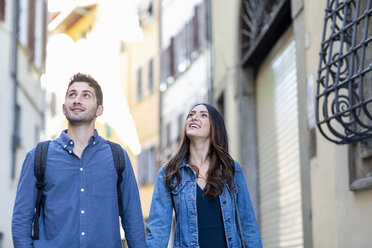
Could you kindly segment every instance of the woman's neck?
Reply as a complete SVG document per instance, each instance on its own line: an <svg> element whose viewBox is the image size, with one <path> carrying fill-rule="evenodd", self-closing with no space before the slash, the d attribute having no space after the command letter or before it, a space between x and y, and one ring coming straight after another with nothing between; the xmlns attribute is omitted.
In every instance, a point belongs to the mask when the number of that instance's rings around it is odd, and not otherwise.
<svg viewBox="0 0 372 248"><path fill-rule="evenodd" d="M202 143L192 143L194 142L190 143L190 148L189 163L193 165L198 167L200 170L204 165L208 164L208 168L209 166L209 160L208 156L209 148L209 141L208 144Z"/></svg>

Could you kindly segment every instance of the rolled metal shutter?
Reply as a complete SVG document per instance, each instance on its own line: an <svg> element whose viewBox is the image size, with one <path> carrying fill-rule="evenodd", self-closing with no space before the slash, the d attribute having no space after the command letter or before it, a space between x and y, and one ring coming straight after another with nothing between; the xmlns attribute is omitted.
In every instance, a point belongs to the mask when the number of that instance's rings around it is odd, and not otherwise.
<svg viewBox="0 0 372 248"><path fill-rule="evenodd" d="M303 247L302 213L301 204L301 193L299 147L298 110L296 64L295 43L291 36L276 46L261 67L258 73L256 86L257 100L256 104L257 110L258 147L259 177L260 225L264 248L277 247Z"/></svg>

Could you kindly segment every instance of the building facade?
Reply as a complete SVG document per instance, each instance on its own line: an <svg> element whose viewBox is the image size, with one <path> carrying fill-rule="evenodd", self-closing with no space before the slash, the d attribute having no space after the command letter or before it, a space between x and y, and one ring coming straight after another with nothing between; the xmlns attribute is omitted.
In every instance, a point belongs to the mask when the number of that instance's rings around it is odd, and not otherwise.
<svg viewBox="0 0 372 248"><path fill-rule="evenodd" d="M187 113L194 104L201 102L210 102L212 94L212 66L211 62L212 50L210 39L210 1L204 1L200 0L192 1L183 0L181 1L162 1L161 10L161 40L160 44L161 54L161 68L160 79L161 101L161 118L160 123L161 147L160 160L164 163L176 152L181 138Z"/></svg>
<svg viewBox="0 0 372 248"><path fill-rule="evenodd" d="M12 211L19 177L25 155L39 140L44 128L44 111L45 105L44 92L40 78L44 71L47 32L46 28L47 20L47 1L42 0L24 1L1 0L0 5L0 41L2 45L0 49L0 83L2 87L0 94L0 106L1 124L0 137L2 141L1 148L2 165L0 171L0 212L0 247L13 247L12 243L11 226Z"/></svg>
<svg viewBox="0 0 372 248"><path fill-rule="evenodd" d="M159 87L159 79L160 57L159 50L160 32L159 28L160 22L160 1L147 1L137 1L135 7L135 11L139 19L142 34L140 39L125 43L125 50L124 52L128 66L123 74L127 77L125 88L129 108L133 118L141 147L141 151L134 160L137 165L137 177L140 188L141 200L145 222L146 224L149 214L154 182L160 165L158 157L159 147L160 94Z"/></svg>
<svg viewBox="0 0 372 248"><path fill-rule="evenodd" d="M372 194L367 166L369 157L368 132L359 130L368 125L368 102L372 95L369 90L364 90L356 80L349 83L344 75L349 75L350 81L357 77L368 81L370 73L367 65L371 63L370 54L365 48L371 38L367 15L371 10L366 1L350 1L346 4L335 1L313 1L291 0L255 1L247 0L226 2L217 0L212 2L212 37L214 49L214 102L224 114L231 142L233 156L244 165L249 189L258 220L264 247L368 247L371 241L369 224L371 219ZM365 111L360 119L356 118L361 108ZM361 128L353 129L360 121L365 121ZM354 138L358 135L364 136L364 140ZM340 107L345 102L354 103ZM342 140L335 139L343 136L347 137ZM354 86L343 87L348 83ZM341 74L346 70L348 74Z"/></svg>

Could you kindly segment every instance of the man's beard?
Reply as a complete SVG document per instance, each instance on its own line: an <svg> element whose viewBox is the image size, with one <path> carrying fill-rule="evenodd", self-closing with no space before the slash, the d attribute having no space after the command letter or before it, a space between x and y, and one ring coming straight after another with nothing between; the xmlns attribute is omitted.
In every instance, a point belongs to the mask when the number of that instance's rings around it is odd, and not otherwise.
<svg viewBox="0 0 372 248"><path fill-rule="evenodd" d="M82 115L75 115L71 114L71 112L65 110L66 115L65 113L66 118L70 124L77 126L77 125L88 124L92 123L95 119L96 115L95 116L95 111L89 112L84 112L84 114Z"/></svg>

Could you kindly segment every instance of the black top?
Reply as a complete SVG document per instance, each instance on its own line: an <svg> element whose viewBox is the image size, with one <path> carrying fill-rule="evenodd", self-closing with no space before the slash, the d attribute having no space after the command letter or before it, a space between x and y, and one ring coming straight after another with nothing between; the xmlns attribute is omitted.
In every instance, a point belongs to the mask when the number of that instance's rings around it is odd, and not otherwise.
<svg viewBox="0 0 372 248"><path fill-rule="evenodd" d="M221 212L219 197L218 197L211 201L210 195L202 196L203 192L201 188L197 184L197 206L198 222L199 244L200 248L225 248L227 247L222 217L222 210Z"/></svg>

